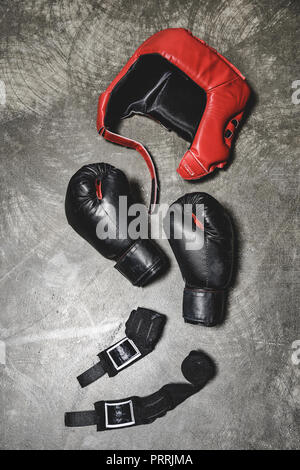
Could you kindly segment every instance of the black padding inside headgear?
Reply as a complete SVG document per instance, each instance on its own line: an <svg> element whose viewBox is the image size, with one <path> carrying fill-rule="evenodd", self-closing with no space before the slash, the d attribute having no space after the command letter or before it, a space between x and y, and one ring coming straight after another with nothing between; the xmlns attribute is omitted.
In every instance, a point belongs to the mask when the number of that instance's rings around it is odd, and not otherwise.
<svg viewBox="0 0 300 470"><path fill-rule="evenodd" d="M206 95L205 91L176 66L158 54L147 54L140 57L131 67L122 79L117 83L112 92L106 109L105 122L105 127L115 130L120 120L136 114L142 114L157 120L167 128L174 131L187 141L192 142L199 125L206 103Z"/></svg>

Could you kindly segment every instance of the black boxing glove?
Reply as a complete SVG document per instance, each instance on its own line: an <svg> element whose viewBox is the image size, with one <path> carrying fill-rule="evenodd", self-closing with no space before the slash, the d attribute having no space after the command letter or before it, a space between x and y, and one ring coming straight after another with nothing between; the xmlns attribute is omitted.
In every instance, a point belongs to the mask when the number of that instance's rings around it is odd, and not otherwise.
<svg viewBox="0 0 300 470"><path fill-rule="evenodd" d="M172 204L164 220L164 229L168 237L170 245L178 262L185 284L183 299L183 315L185 322L212 326L222 322L224 315L224 309L226 290L231 280L233 261L233 232L231 220L221 204L211 196L205 193L196 192L185 195ZM184 217L191 210L191 224L184 223ZM201 207L201 221L196 216L197 208ZM192 239L193 249L187 248ZM182 214L185 205L185 215Z"/></svg>
<svg viewBox="0 0 300 470"><path fill-rule="evenodd" d="M71 179L68 186L65 203L65 208L67 219L72 228L87 241L102 255L106 258L116 261L115 268L135 286L143 286L150 282L166 265L166 260L165 256L157 245L149 239L141 239L133 240L128 235L128 226L121 228L120 219L125 214L119 214L119 196L127 196L128 208L132 203L128 180L122 171L106 163L84 165ZM97 227L99 223L104 227L108 227L107 233L115 233L115 237L110 236L101 240L97 235ZM128 217L128 223L132 220Z"/></svg>

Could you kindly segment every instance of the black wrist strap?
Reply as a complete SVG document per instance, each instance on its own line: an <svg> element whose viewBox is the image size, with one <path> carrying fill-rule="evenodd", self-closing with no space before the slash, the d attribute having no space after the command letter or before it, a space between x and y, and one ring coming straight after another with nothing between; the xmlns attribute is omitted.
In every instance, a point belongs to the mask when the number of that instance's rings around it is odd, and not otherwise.
<svg viewBox="0 0 300 470"><path fill-rule="evenodd" d="M97 431L101 431L137 425L148 424L152 422L156 419L166 414L172 407L172 399L163 387L162 389L155 393L146 397L131 397L117 401L100 401L95 404L95 411L70 412L65 414L65 426L70 427L78 427L96 425Z"/></svg>
<svg viewBox="0 0 300 470"><path fill-rule="evenodd" d="M122 255L117 262L114 267L135 286L143 287L151 281L159 272L163 270L167 263L166 257L159 247L150 239L139 239L133 243L129 250Z"/></svg>
<svg viewBox="0 0 300 470"><path fill-rule="evenodd" d="M165 315L160 314L151 310L139 307L131 312L130 316L126 323L126 327L125 332L127 336L112 346L103 351L98 356L101 361L77 377L82 388L86 387L107 373L111 377L116 376L119 372L148 354L153 350L161 335L166 319Z"/></svg>
<svg viewBox="0 0 300 470"><path fill-rule="evenodd" d="M189 383L174 383L168 384L163 387L157 392L145 397L139 397L135 396L120 400L108 401L100 401L94 404L95 411L71 412L65 414L65 425L69 427L96 425L98 431L102 431L151 423L156 419L163 416L170 410L171 410L204 387L209 380L214 376L215 370L214 364L208 356L202 352L198 351L192 351L182 363L182 373Z"/></svg>
<svg viewBox="0 0 300 470"><path fill-rule="evenodd" d="M83 388L94 382L106 374L106 371L102 366L100 362L98 362L92 367L77 377L77 379L82 388Z"/></svg>
<svg viewBox="0 0 300 470"><path fill-rule="evenodd" d="M98 417L96 411L85 411L77 412L65 413L65 426L70 427L80 427L93 425L97 425L98 419Z"/></svg>

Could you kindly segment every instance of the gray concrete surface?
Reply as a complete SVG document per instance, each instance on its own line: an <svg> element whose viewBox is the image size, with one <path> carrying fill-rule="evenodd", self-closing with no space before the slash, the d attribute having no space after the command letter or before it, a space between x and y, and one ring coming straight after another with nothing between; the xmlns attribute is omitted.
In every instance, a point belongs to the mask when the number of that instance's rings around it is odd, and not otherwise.
<svg viewBox="0 0 300 470"><path fill-rule="evenodd" d="M299 300L299 264L297 214L299 203L299 104L292 103L292 82L300 78L298 55L300 5L298 1L267 0L193 1L99 0L0 0L1 237L0 372L1 376L0 447L6 449L260 449L299 448L300 361ZM147 144L157 164L161 183L161 201L169 203L183 193L196 190L209 192L227 207L233 215L238 235L237 270L235 285L230 294L227 319L224 325L211 329L185 325L181 318L182 279L165 240L160 245L169 253L172 264L167 276L144 289L134 288L113 269L113 264L103 259L67 225L64 210L64 197L69 178L82 164L104 161L117 165L133 180L139 181L144 199L148 202L149 180L145 165L135 152L107 143L97 135L95 125L97 98L141 42L156 30L177 26L187 27L221 52L246 75L255 93L255 105L238 139L228 169L192 185L180 179L174 171L188 144L149 120L139 117L123 122L123 133ZM203 391L152 425L97 434L94 428L64 429L63 421L64 411L88 409L99 399L116 399L133 394L144 395L153 392L169 381L181 380L180 363L193 348L201 348L211 354L218 366L218 376ZM139 305L156 309L170 317L165 333L155 352L114 379L105 378L84 390L77 385L76 376L96 361L96 353L122 336L125 321L131 309Z"/></svg>

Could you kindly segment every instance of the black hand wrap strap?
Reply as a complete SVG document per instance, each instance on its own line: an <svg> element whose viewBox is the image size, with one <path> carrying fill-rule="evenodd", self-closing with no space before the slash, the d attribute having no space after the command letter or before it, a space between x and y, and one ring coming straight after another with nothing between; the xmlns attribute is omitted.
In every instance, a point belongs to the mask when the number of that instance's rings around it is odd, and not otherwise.
<svg viewBox="0 0 300 470"><path fill-rule="evenodd" d="M106 371L104 367L103 368L100 362L98 362L93 366L89 369L76 378L77 379L81 386L83 388L94 382L106 374Z"/></svg>
<svg viewBox="0 0 300 470"><path fill-rule="evenodd" d="M97 425L98 420L96 411L90 410L92 411L83 411L79 412L65 413L65 426L70 427L80 427L93 425Z"/></svg>
<svg viewBox="0 0 300 470"><path fill-rule="evenodd" d="M154 420L165 415L168 411L173 409L192 395L200 391L215 374L215 368L213 362L207 355L200 351L192 351L184 360L181 367L183 375L191 383L174 383L168 384L163 387L157 392L145 397L139 397L135 396L120 400L110 401L100 401L95 404L95 411L72 412L65 414L65 425L69 427L96 425L97 431L101 431L119 428L152 423Z"/></svg>
<svg viewBox="0 0 300 470"><path fill-rule="evenodd" d="M125 331L126 337L117 343L98 354L100 362L92 367L77 378L82 388L92 383L107 373L111 377L117 375L119 371L124 369L130 365L151 352L154 348L162 333L166 319L165 315L160 314L151 310L142 308L132 311L129 318L126 323L126 327Z"/></svg>

